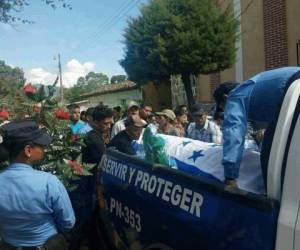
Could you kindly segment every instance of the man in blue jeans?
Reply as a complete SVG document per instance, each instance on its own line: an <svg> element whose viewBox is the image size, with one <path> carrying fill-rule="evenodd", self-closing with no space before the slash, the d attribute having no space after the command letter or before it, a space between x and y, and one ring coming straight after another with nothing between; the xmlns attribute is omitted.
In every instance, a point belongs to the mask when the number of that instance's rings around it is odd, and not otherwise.
<svg viewBox="0 0 300 250"><path fill-rule="evenodd" d="M240 164L244 148L245 137L247 130L247 121L249 120L261 122L264 122L269 125L265 136L275 129L276 120L286 91L290 84L300 77L300 67L286 67L260 73L256 75L249 80L240 85L230 92L225 109L223 128L223 161L225 180L225 184L232 186L237 186L236 181L239 175ZM262 170L264 179L266 183L268 157L265 158L262 153ZM271 141L267 144L263 145L262 151L270 151Z"/></svg>

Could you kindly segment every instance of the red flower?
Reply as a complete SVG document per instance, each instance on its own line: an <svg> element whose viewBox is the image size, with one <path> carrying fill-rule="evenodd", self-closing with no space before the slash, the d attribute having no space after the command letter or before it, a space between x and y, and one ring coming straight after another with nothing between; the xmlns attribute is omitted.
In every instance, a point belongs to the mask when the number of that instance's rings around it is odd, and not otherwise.
<svg viewBox="0 0 300 250"><path fill-rule="evenodd" d="M41 111L41 107L39 105L35 105L33 111L36 113L40 113Z"/></svg>
<svg viewBox="0 0 300 250"><path fill-rule="evenodd" d="M84 171L84 170L82 165L73 160L69 160L68 163L73 169L75 174L82 175Z"/></svg>
<svg viewBox="0 0 300 250"><path fill-rule="evenodd" d="M76 134L72 134L71 136L71 140L72 142L76 140L77 139L77 135Z"/></svg>
<svg viewBox="0 0 300 250"><path fill-rule="evenodd" d="M7 110L3 109L0 111L0 117L4 118L5 119L9 119L9 112Z"/></svg>
<svg viewBox="0 0 300 250"><path fill-rule="evenodd" d="M54 114L57 119L65 120L69 120L70 119L70 115L69 113L64 111L65 110L60 109L56 111L55 110Z"/></svg>
<svg viewBox="0 0 300 250"><path fill-rule="evenodd" d="M27 94L32 94L36 93L37 90L31 85L31 83L28 84L23 87L23 90L26 95Z"/></svg>

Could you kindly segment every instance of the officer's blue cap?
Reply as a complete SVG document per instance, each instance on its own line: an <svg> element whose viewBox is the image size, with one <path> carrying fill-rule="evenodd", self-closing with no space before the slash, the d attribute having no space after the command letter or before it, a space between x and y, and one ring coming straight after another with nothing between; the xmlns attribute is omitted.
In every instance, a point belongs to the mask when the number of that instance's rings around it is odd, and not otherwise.
<svg viewBox="0 0 300 250"><path fill-rule="evenodd" d="M3 142L18 143L29 143L31 142L37 144L46 146L50 144L51 144L51 138L49 134L45 132L40 129L39 128L36 122L27 120L25 121L17 121L8 123L0 127L0 132L3 138Z"/></svg>

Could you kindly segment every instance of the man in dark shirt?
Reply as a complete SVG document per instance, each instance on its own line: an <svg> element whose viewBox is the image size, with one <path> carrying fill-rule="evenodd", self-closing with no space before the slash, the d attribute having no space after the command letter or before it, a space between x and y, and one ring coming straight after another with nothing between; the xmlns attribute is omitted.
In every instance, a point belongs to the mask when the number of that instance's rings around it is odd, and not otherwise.
<svg viewBox="0 0 300 250"><path fill-rule="evenodd" d="M87 236L89 241L89 249L97 249L95 238L94 218L96 190L96 183L97 167L101 159L106 147L102 136L109 131L113 120L112 114L112 110L106 106L100 105L94 108L92 116L93 119L92 130L87 133L84 141L85 145L82 149L82 159L83 163L95 164L95 166L92 170L92 176L82 176L76 184L78 185L77 189L70 194L73 207L75 211L76 219L76 223L72 235L69 250L79 250L81 241Z"/></svg>
<svg viewBox="0 0 300 250"><path fill-rule="evenodd" d="M82 159L84 163L93 163L97 164L100 162L105 149L105 144L103 139L103 135L109 132L113 119L112 110L104 106L97 106L94 110L92 115L93 119L93 129L87 133L86 137L84 141L86 145L82 150Z"/></svg>
<svg viewBox="0 0 300 250"><path fill-rule="evenodd" d="M137 115L132 115L127 118L124 123L126 129L118 133L111 141L108 145L108 147L113 147L117 149L118 151L131 155L135 155L136 153L132 146L132 142L135 140L138 140L145 126L145 122Z"/></svg>

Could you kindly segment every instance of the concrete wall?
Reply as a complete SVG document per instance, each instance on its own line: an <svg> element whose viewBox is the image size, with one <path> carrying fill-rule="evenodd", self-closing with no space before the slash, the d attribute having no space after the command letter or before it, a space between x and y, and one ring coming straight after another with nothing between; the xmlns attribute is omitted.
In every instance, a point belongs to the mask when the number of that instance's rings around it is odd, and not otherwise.
<svg viewBox="0 0 300 250"><path fill-rule="evenodd" d="M220 75L220 81L221 83L227 81L231 80L235 80L235 67L232 67L232 68L222 71Z"/></svg>
<svg viewBox="0 0 300 250"><path fill-rule="evenodd" d="M242 13L241 20L242 35L243 71L243 80L245 80L257 73L265 70L265 64L264 41L264 36L263 13L263 0L254 0L251 4L251 0L241 0L241 9Z"/></svg>
<svg viewBox="0 0 300 250"><path fill-rule="evenodd" d="M208 75L201 75L197 77L196 88L196 100L202 102L209 102L211 98L210 93L210 76Z"/></svg>
<svg viewBox="0 0 300 250"><path fill-rule="evenodd" d="M287 0L286 2L287 12L287 16L288 36L288 64L291 66L295 66L297 63L296 47L296 43L300 40L300 17L299 13L300 9L300 0Z"/></svg>
<svg viewBox="0 0 300 250"><path fill-rule="evenodd" d="M240 18L241 32L237 45L241 47L241 52L242 60L241 58L242 79L236 79L236 71L237 65L235 65L231 68L221 72L221 76L220 77L221 83L225 81L232 80L242 81L247 79L258 72L265 70L264 38L263 15L263 1L259 0L239 0L240 8L236 14L236 16ZM226 0L223 4L228 5L230 1ZM236 5L238 1L232 1Z"/></svg>
<svg viewBox="0 0 300 250"><path fill-rule="evenodd" d="M89 105L90 107L98 105L101 102L106 105L110 107L119 106L125 106L131 101L136 101L141 102L142 100L142 92L138 89L131 89L133 90L128 90L103 94L102 95L94 96L88 98L90 102Z"/></svg>

